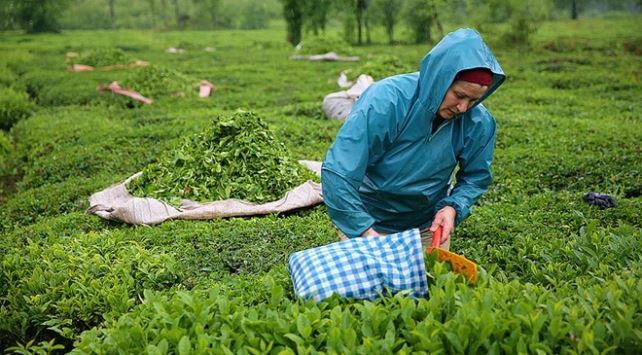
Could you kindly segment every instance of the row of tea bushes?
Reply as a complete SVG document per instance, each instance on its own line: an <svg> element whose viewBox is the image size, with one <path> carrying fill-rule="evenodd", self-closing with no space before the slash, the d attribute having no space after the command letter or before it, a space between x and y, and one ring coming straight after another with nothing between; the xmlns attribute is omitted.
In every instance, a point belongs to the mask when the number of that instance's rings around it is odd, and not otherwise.
<svg viewBox="0 0 642 355"><path fill-rule="evenodd" d="M50 330L65 338L73 338L83 330L99 324L110 316L122 314L132 309L142 296L143 290L164 289L176 285L182 278L181 272L173 256L159 250L147 249L134 242L120 240L95 233L90 233L50 239L44 245L42 240L29 240L23 245L9 249L1 261L3 271L0 275L0 283L7 286L0 291L0 316L3 320L0 330L0 334L8 334L12 338L25 342L34 337L42 336L42 332Z"/></svg>
<svg viewBox="0 0 642 355"><path fill-rule="evenodd" d="M8 130L10 128L17 122L29 116L32 112L34 108L33 102L30 99L26 92L16 90L12 88L0 88L0 129Z"/></svg>
<svg viewBox="0 0 642 355"><path fill-rule="evenodd" d="M267 278L264 288L271 289L271 295L262 303L249 307L219 291L179 292L171 296L148 292L139 308L100 329L93 329L83 333L73 354L122 352L160 354L169 352L183 354L216 351L247 354L261 353L304 354L320 352L335 353L507 353L565 353L610 352L634 354L642 344L641 320L634 311L641 306L639 295L642 290L642 283L636 275L642 270L639 260L635 268L609 277L599 284L578 282L574 285L562 285L554 290L516 280L501 283L485 275L476 288L469 287L438 263L434 265L429 299L413 299L401 294L375 301L348 302L333 298L319 304L294 301L284 297L284 286Z"/></svg>
<svg viewBox="0 0 642 355"><path fill-rule="evenodd" d="M40 222L5 233L0 241L0 282L8 287L0 291L0 316L7 321L0 327L0 344L25 343L32 339L47 339L55 335L59 342L70 344L82 331L94 326L100 326L106 319L117 318L135 308L141 300L143 290L190 289L219 289L251 305L261 301L258 280L277 269L276 277L285 285L290 282L287 272L282 266L291 252L335 241L336 233L321 207L306 212L286 217L270 216L263 219L248 219L238 218L205 222L172 221L153 228L143 227L119 226L82 213L70 213L56 217L42 218Z"/></svg>

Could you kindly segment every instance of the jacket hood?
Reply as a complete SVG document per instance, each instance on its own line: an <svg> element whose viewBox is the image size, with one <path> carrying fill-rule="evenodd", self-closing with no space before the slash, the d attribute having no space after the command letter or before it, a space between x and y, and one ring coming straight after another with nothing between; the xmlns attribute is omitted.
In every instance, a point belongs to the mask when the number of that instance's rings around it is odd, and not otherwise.
<svg viewBox="0 0 642 355"><path fill-rule="evenodd" d="M426 109L432 113L436 113L448 89L459 71L476 68L488 68L493 74L493 82L486 92L475 105L480 103L494 92L505 81L505 75L494 55L485 43L478 32L472 29L466 28L449 33L422 59L420 67L418 99Z"/></svg>

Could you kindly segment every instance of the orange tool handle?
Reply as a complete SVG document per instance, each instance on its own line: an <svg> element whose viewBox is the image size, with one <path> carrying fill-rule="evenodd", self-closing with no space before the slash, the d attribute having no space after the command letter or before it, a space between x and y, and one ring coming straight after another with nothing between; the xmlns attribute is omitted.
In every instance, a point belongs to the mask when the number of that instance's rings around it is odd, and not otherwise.
<svg viewBox="0 0 642 355"><path fill-rule="evenodd" d="M442 226L439 226L436 230L436 231L432 233L432 246L433 248L437 248L439 247L441 243L442 233Z"/></svg>

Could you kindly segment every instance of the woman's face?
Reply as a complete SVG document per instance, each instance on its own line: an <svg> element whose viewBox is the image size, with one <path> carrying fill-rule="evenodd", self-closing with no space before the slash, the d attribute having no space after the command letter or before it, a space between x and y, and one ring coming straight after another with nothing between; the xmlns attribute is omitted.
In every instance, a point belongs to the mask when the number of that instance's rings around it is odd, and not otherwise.
<svg viewBox="0 0 642 355"><path fill-rule="evenodd" d="M486 91L489 87L478 84L459 80L461 81L455 81L449 88L439 108L438 115L444 119L449 119L458 114L466 112Z"/></svg>

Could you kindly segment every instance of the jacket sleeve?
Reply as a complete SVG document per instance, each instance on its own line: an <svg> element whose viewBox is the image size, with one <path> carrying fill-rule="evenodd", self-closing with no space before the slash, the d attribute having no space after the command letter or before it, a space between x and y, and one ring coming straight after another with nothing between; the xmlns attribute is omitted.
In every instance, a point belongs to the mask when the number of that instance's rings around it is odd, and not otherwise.
<svg viewBox="0 0 642 355"><path fill-rule="evenodd" d="M463 220L469 216L473 205L483 193L487 191L492 179L491 166L493 158L496 132L496 124L494 118L488 113L484 111L485 119L483 123L472 129L470 133L465 136L463 152L458 156L459 169L456 175L456 184L451 194L440 201L436 205L436 211L446 206L452 206L456 211L456 225L459 225Z"/></svg>
<svg viewBox="0 0 642 355"><path fill-rule="evenodd" d="M364 178L368 165L378 160L397 135L397 126L390 100L386 100L387 94L373 85L361 97L355 104L351 113L338 133L334 142L328 151L322 166L321 178L324 202L327 207L330 216L335 225L350 238L358 237L376 222L369 213L361 200L358 192Z"/></svg>

